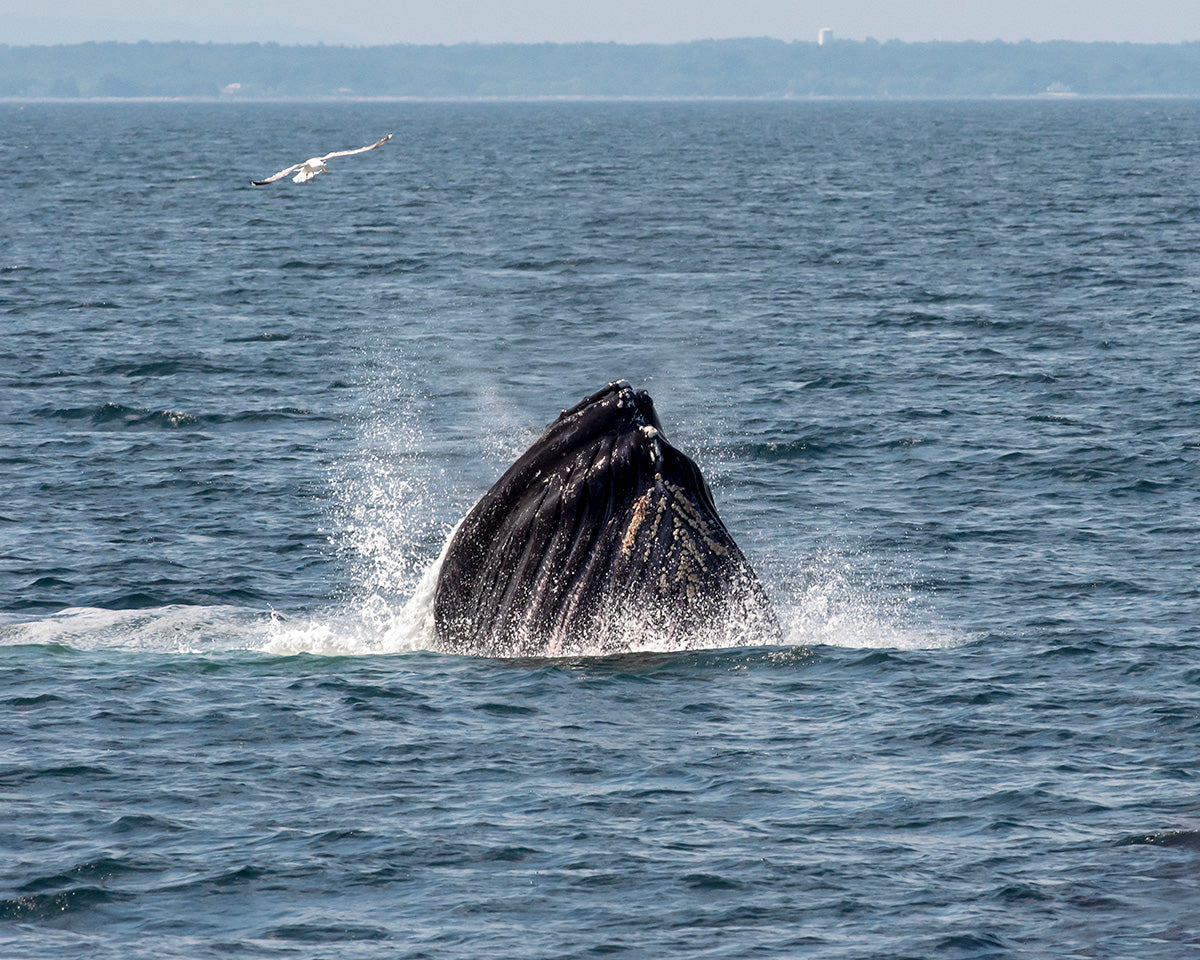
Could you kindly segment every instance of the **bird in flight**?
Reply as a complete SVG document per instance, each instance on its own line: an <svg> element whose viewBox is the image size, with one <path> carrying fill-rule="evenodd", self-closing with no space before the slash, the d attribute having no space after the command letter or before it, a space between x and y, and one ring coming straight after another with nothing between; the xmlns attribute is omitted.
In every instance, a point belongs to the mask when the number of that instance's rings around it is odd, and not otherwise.
<svg viewBox="0 0 1200 960"><path fill-rule="evenodd" d="M327 172L325 165L326 161L334 158L359 154L379 147L392 138L391 133L375 143L356 149L331 152L321 156L311 158L301 163L294 164L263 180L251 180L252 185L263 185L268 184L294 173L292 180L296 183L304 183L312 180L320 173Z"/></svg>

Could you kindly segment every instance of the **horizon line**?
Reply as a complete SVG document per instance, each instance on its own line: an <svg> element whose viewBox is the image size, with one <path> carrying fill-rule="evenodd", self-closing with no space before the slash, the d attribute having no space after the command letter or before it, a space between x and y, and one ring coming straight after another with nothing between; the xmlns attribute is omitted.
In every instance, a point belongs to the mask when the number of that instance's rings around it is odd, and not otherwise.
<svg viewBox="0 0 1200 960"><path fill-rule="evenodd" d="M833 47L840 45L882 46L895 44L904 46L931 45L961 46L972 45L997 45L1008 46L1068 44L1082 46L1126 46L1137 47L1182 46L1200 44L1200 40L1154 41L1110 40L1029 39L1015 40L947 40L937 39L915 40L834 37L824 40L784 39L765 35L755 36L719 37L672 41L626 41L580 40L558 41L459 41L435 43L398 41L386 43L360 43L290 42L270 40L150 40L90 40L49 43L0 43L0 49L45 49L94 45L159 46L182 45L213 46L271 46L304 49L374 49L394 47L437 48L472 47L535 47L560 46L649 47L667 47L711 44L752 42Z"/></svg>

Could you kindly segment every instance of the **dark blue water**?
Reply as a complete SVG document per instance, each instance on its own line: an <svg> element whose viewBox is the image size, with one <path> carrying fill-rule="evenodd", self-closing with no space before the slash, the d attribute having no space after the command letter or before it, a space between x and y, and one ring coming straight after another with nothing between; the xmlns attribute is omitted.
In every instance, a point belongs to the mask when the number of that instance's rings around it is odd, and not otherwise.
<svg viewBox="0 0 1200 960"><path fill-rule="evenodd" d="M0 104L0 705L0 955L18 957L885 957L1174 958L1200 956L1200 101L1048 101L986 103ZM787 628L785 645L731 650L652 650L609 659L481 661L432 651L423 578L453 523L559 410L619 376L651 391L669 437L705 469L725 522L759 571ZM248 183L313 154L369 143L394 131L387 147L337 161L312 185Z"/></svg>

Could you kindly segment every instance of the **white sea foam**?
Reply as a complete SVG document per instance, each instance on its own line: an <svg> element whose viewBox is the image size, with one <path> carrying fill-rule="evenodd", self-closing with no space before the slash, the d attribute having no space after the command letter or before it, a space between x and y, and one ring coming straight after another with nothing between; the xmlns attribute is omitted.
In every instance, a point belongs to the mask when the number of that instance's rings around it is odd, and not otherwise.
<svg viewBox="0 0 1200 960"><path fill-rule="evenodd" d="M162 607L132 610L113 610L97 608L68 608L40 618L0 624L0 645L35 644L60 644L82 651L110 649L168 653L201 654L234 649L255 649L260 647L273 619L270 611L228 606L171 605Z"/></svg>

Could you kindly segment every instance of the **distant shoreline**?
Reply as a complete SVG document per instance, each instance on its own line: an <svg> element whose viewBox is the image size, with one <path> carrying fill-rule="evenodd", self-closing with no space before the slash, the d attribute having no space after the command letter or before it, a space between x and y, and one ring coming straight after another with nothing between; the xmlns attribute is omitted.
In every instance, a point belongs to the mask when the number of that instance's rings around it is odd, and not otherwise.
<svg viewBox="0 0 1200 960"><path fill-rule="evenodd" d="M170 104L221 104L225 105L335 103L358 104L373 103L456 104L627 103L771 103L785 104L836 103L1008 102L1083 102L1141 100L1200 100L1200 93L1077 94L1039 93L1022 95L830 96L795 97L713 96L550 96L476 97L369 96L228 97L212 96L102 97L0 97L0 104Z"/></svg>
<svg viewBox="0 0 1200 960"><path fill-rule="evenodd" d="M1093 42L938 42L916 43L834 40L829 42L741 39L670 44L493 44L350 46L187 43L91 43L55 46L0 46L0 100L119 100L504 102L538 100L866 100L1011 99L1047 95L1057 97L1200 97L1200 42L1149 44Z"/></svg>

